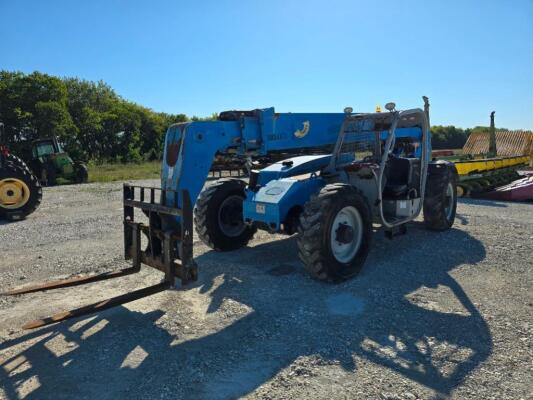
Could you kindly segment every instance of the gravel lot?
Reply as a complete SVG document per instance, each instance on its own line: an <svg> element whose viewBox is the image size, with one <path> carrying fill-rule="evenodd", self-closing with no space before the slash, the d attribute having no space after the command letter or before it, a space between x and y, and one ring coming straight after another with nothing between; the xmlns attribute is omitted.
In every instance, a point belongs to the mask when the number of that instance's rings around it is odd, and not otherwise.
<svg viewBox="0 0 533 400"><path fill-rule="evenodd" d="M195 253L201 276L194 285L158 294L102 313L29 332L19 329L23 322L159 282L162 274L147 267L139 274L87 286L11 297L0 297L0 398L69 399L221 399L243 397L253 399L441 399L533 399L533 204L515 204L476 200L460 201L455 229L439 234L425 231L421 222L410 223L407 235L388 241L380 230L375 234L374 246L363 272L355 279L339 285L329 285L309 280L298 260L294 238L259 233L249 247L230 253L215 253L195 239ZM122 259L121 183L45 188L42 207L25 221L11 224L0 223L0 291L52 278L110 270L127 265Z"/></svg>

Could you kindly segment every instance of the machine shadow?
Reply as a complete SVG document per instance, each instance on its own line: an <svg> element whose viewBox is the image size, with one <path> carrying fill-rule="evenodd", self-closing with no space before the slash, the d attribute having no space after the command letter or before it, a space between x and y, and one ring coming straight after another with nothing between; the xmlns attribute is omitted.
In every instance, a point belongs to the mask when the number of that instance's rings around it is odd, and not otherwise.
<svg viewBox="0 0 533 400"><path fill-rule="evenodd" d="M173 335L159 323L164 311L141 313L120 307L87 319L52 326L0 344L0 357L9 350L10 356L0 358L0 384L9 399L19 398L30 380L37 379L39 384L26 398L154 398L237 398L253 391L302 357L319 357L323 362L338 365L357 380L357 360L368 360L443 394L448 394L492 353L492 340L487 324L465 292L448 272L459 266L466 268L484 259L486 250L478 240L458 229L436 234L426 232L420 223L411 223L408 235L389 241L378 231L367 265L357 278L338 285L330 285L310 280L297 260L294 238L278 240L230 253L208 252L196 258L201 270L197 288L211 299L207 314L220 310L228 300L245 305L250 311L225 327L197 338ZM451 300L440 308L425 298L427 291L436 291Z"/></svg>
<svg viewBox="0 0 533 400"><path fill-rule="evenodd" d="M504 201L500 200L493 200L485 199L481 197L474 197L468 198L464 197L459 199L458 198L458 203L462 204L491 207L506 208L508 207L508 203Z"/></svg>

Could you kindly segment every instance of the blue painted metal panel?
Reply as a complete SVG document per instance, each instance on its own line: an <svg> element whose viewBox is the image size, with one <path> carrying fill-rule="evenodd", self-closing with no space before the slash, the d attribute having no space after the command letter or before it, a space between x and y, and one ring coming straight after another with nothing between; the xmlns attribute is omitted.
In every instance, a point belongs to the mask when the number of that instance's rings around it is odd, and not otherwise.
<svg viewBox="0 0 533 400"><path fill-rule="evenodd" d="M318 113L283 113L285 114L275 114L272 132L267 132L263 137L264 143L263 150L264 152L297 148L313 147L322 146L335 143L345 115L341 113L322 114Z"/></svg>
<svg viewBox="0 0 533 400"><path fill-rule="evenodd" d="M314 155L310 156L301 156L295 157L279 162L273 164L260 171L258 182L259 185L263 186L270 181L274 179L279 179L284 177L300 175L305 173L318 171L322 168L326 166L331 158L331 155ZM292 162L292 166L282 165L286 162Z"/></svg>
<svg viewBox="0 0 533 400"><path fill-rule="evenodd" d="M245 219L262 222L272 227L272 230L276 231L280 230L280 226L285 220L291 208L298 206L303 207L312 195L316 193L325 185L325 181L321 178L315 176L310 178L302 180L297 180L289 177L270 181L265 186L260 188L256 193L252 191L247 191L247 196L243 204L243 215Z"/></svg>
<svg viewBox="0 0 533 400"><path fill-rule="evenodd" d="M259 190L255 192L248 189L243 208L244 218L265 223L274 230L279 230L281 225L285 220L291 208L298 206L302 207L309 199L311 195L319 191L325 184L324 180L316 175L312 175L306 179L292 178L308 173L313 173L318 171L329 163L332 155L314 155L294 157L271 165L260 171L258 179Z"/></svg>
<svg viewBox="0 0 533 400"><path fill-rule="evenodd" d="M243 122L242 129L242 143L241 152L244 153L251 152L260 151L261 146L262 142L262 132L260 126L258 118L246 117Z"/></svg>
<svg viewBox="0 0 533 400"><path fill-rule="evenodd" d="M187 189L194 204L207 178L214 156L218 151L223 152L232 147L238 147L241 136L238 122L231 122L212 121L214 122L190 123L178 124L169 128L166 137L161 182L162 189L177 190L179 193L182 189ZM180 144L177 162L173 167L167 164L167 153L171 144Z"/></svg>

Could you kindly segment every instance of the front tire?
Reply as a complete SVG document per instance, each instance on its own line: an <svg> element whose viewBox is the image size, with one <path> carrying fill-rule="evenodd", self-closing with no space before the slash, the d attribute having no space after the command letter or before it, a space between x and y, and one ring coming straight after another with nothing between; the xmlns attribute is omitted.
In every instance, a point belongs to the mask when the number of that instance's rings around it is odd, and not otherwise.
<svg viewBox="0 0 533 400"><path fill-rule="evenodd" d="M86 165L82 163L81 163L76 166L76 182L79 183L87 183L88 181L88 169Z"/></svg>
<svg viewBox="0 0 533 400"><path fill-rule="evenodd" d="M299 256L305 267L312 277L322 281L337 282L345 280L358 274L362 268L369 252L372 238L372 221L370 209L368 202L362 193L351 185L343 184L331 184L325 186L317 195L312 197L305 205L304 210L300 218L299 234L297 240Z"/></svg>
<svg viewBox="0 0 533 400"><path fill-rule="evenodd" d="M428 176L423 207L424 223L429 230L442 231L449 229L453 224L455 219L457 203L457 176L453 167L446 163L439 163L437 164L430 164L428 168Z"/></svg>
<svg viewBox="0 0 533 400"><path fill-rule="evenodd" d="M243 219L243 201L245 197L246 182L238 179L224 178L217 181L202 191L199 196L194 211L194 220L195 228L201 240L207 245L213 249L219 251L226 251L235 250L244 246L251 240L257 230L257 227L245 225Z"/></svg>

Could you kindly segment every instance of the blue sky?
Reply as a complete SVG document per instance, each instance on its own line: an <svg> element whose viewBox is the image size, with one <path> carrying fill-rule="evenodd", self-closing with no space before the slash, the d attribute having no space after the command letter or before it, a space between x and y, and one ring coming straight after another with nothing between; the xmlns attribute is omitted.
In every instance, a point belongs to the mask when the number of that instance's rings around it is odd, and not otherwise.
<svg viewBox="0 0 533 400"><path fill-rule="evenodd" d="M420 106L422 94L430 96L433 124L452 124L464 127L488 124L490 110L496 110L497 126L533 129L533 0L437 1L351 1L347 0L307 1L244 1L127 1L123 0L55 1L0 0L0 69L30 72L37 70L51 74L106 81L123 97L158 111L204 116L227 109L246 109L275 106L277 111L339 112L348 105L359 111L371 111L378 104L395 101L401 109Z"/></svg>

